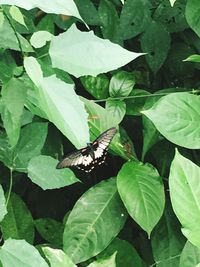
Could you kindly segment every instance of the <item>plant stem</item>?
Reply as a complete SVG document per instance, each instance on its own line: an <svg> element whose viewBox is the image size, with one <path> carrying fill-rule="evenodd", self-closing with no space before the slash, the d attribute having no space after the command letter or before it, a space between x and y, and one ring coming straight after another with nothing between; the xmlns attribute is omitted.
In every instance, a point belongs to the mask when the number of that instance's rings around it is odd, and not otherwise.
<svg viewBox="0 0 200 267"><path fill-rule="evenodd" d="M10 197L12 189L13 181L13 170L14 169L10 168L10 183L7 197L6 202L6 207L7 207Z"/></svg>

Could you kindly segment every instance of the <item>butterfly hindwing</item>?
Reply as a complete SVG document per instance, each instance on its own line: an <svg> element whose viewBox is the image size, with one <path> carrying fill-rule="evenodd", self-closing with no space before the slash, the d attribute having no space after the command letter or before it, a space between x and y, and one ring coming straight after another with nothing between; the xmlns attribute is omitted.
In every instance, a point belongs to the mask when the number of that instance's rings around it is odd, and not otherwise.
<svg viewBox="0 0 200 267"><path fill-rule="evenodd" d="M89 172L93 169L94 169L95 165L101 165L105 160L108 148L109 145L117 130L113 127L102 133L99 137L86 147L84 148L69 154L63 160L58 163L57 168L62 168L74 166L78 168L87 172Z"/></svg>

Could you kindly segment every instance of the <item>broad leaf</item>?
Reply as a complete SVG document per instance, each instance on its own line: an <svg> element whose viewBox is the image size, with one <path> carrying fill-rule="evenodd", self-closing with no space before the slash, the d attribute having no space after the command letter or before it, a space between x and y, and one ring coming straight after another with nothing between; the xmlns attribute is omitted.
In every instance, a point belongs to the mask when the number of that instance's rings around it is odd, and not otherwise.
<svg viewBox="0 0 200 267"><path fill-rule="evenodd" d="M195 32L199 37L200 35L200 21L198 20L198 16L200 9L200 2L197 0L188 0L186 6L186 8L185 13L187 21L190 26Z"/></svg>
<svg viewBox="0 0 200 267"><path fill-rule="evenodd" d="M116 267L120 267L124 266L133 267L138 266L136 267L141 267L144 265L143 264L142 260L137 252L134 247L125 240L120 240L119 238L115 238L111 244L101 253L97 256L97 258L102 259L106 257L110 256L116 251L117 251L116 260Z"/></svg>
<svg viewBox="0 0 200 267"><path fill-rule="evenodd" d="M31 37L30 41L33 47L36 48L40 48L44 46L47 42L51 40L52 36L53 35L49 32L47 31L37 31L36 33L35 31Z"/></svg>
<svg viewBox="0 0 200 267"><path fill-rule="evenodd" d="M168 51L170 47L170 35L162 25L153 21L146 29L144 33L141 38L141 42L142 52L147 53L146 58L150 68L155 73L158 71L163 64L167 56Z"/></svg>
<svg viewBox="0 0 200 267"><path fill-rule="evenodd" d="M132 218L150 235L152 230L159 220L163 212L165 199L164 192L164 187L157 171L157 170L150 165L146 164L144 165L138 162L131 161L124 164L118 174L117 179L117 184L118 190L123 202L129 213Z"/></svg>
<svg viewBox="0 0 200 267"><path fill-rule="evenodd" d="M113 122L116 122L116 124L119 124L123 119L125 115L126 111L126 103L124 101L116 100L111 100L113 99L106 101L106 109L108 112L108 116L110 116L112 118Z"/></svg>
<svg viewBox="0 0 200 267"><path fill-rule="evenodd" d="M43 190L50 189L54 189L63 187L75 183L79 181L74 174L69 168L60 170L57 170L56 167L58 161L53 158L49 156L39 155L39 156L32 158L29 162L27 170L28 170L28 175L31 180L36 184L40 186Z"/></svg>
<svg viewBox="0 0 200 267"><path fill-rule="evenodd" d="M153 122L155 126L162 135L170 141L178 145L188 148L192 149L196 149L200 148L200 122L199 118L200 108L200 97L191 94L185 93L173 93L161 98L151 109L149 109L141 112L144 114Z"/></svg>
<svg viewBox="0 0 200 267"><path fill-rule="evenodd" d="M104 259L100 259L88 265L88 267L116 267L116 261L115 263L116 258L117 250L114 254Z"/></svg>
<svg viewBox="0 0 200 267"><path fill-rule="evenodd" d="M190 267L197 266L197 265L200 261L200 248L197 247L193 245L188 241L187 241L182 251L180 259L180 263L179 267Z"/></svg>
<svg viewBox="0 0 200 267"><path fill-rule="evenodd" d="M11 6L9 10L9 12L12 18L18 22L19 23L25 26L26 27L25 21L24 20L23 15L20 10L20 9L15 6Z"/></svg>
<svg viewBox="0 0 200 267"><path fill-rule="evenodd" d="M24 172L27 172L27 169L28 163L32 158L37 156L40 155L40 154L45 142L47 134L47 123L42 123L36 122L26 125L21 131L21 135L18 143L14 151L13 159L13 163L12 167L16 170Z"/></svg>
<svg viewBox="0 0 200 267"><path fill-rule="evenodd" d="M13 148L17 143L19 138L20 132L21 123L24 106L26 94L26 89L24 86L23 82L19 79L12 78L2 89L3 110L1 114L2 120L9 139L10 144Z"/></svg>
<svg viewBox="0 0 200 267"><path fill-rule="evenodd" d="M50 248L51 247L42 247L42 250L44 254L50 263L50 266L53 267L65 267L63 266L70 267L76 267L76 266L72 261L69 256L65 254L62 250Z"/></svg>
<svg viewBox="0 0 200 267"><path fill-rule="evenodd" d="M98 37L94 35L93 31L87 32L82 32L73 25L66 32L52 38L49 52L51 57L53 67L59 68L64 70L72 74L76 77L79 77L85 75L90 75L95 76L101 73L104 73L118 68L124 65L133 60L143 54L131 52L127 50L116 44L111 43L109 40L105 40Z"/></svg>
<svg viewBox="0 0 200 267"><path fill-rule="evenodd" d="M38 90L36 94L39 102L39 106L45 113L50 121L54 123L61 132L78 148L85 146L89 141L89 136L87 120L87 114L85 110L82 102L76 94L74 90L74 86L71 84L67 84L59 79L54 75L44 78L42 76L42 72L40 66L34 57L30 57L25 59L24 63L27 72L29 76L36 85Z"/></svg>
<svg viewBox="0 0 200 267"><path fill-rule="evenodd" d="M39 253L36 248L28 243L24 240L7 239L3 245L0 250L0 259L3 265L3 267L37 267L35 266L44 267L48 267L48 265L46 262Z"/></svg>
<svg viewBox="0 0 200 267"><path fill-rule="evenodd" d="M0 186L0 222L1 222L7 213L6 200L5 198L3 189L1 185Z"/></svg>
<svg viewBox="0 0 200 267"><path fill-rule="evenodd" d="M100 23L99 16L97 11L96 6L91 0L83 0L85 1L79 0L74 0L77 6L81 16L87 24L92 25L99 25Z"/></svg>
<svg viewBox="0 0 200 267"><path fill-rule="evenodd" d="M65 15L74 16L80 19L81 19L80 15L76 6L73 0L69 0L66 2L65 0L55 1L50 2L47 0L39 1L41 0L31 0L27 1L19 0L0 0L0 4L2 4L15 5L28 10L35 8L38 8L42 10L46 13L62 14Z"/></svg>
<svg viewBox="0 0 200 267"><path fill-rule="evenodd" d="M169 181L170 195L173 208L175 213L182 225L182 231L189 241L200 248L200 231L199 227L200 221L200 201L199 197L200 191L200 179L199 181L200 173L200 168L192 162L182 156L176 151L175 157L172 163L170 171Z"/></svg>
<svg viewBox="0 0 200 267"><path fill-rule="evenodd" d="M76 263L84 261L96 255L105 249L105 248L119 232L125 223L126 217L126 212L117 192L116 181L113 177L96 185L90 189L78 200L69 216L66 224L63 238L64 250L72 259Z"/></svg>
<svg viewBox="0 0 200 267"><path fill-rule="evenodd" d="M39 233L43 238L45 240L50 243L55 245L60 246L62 245L62 237L64 229L64 228L63 224L53 219L49 218L39 218L41 219L36 219L34 222L34 224L36 228Z"/></svg>
<svg viewBox="0 0 200 267"><path fill-rule="evenodd" d="M31 214L26 205L23 201L17 194L13 193L12 193L7 206L8 212L1 223L1 228L3 235L4 240L10 238L20 239L24 239L30 243L33 243L34 235L34 228L33 219Z"/></svg>

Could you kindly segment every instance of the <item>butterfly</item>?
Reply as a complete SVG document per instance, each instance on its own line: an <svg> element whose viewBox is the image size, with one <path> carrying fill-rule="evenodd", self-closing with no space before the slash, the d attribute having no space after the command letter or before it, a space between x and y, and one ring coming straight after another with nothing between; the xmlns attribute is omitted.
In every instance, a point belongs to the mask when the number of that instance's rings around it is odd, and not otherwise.
<svg viewBox="0 0 200 267"><path fill-rule="evenodd" d="M112 127L104 132L97 138L91 143L88 143L87 146L81 149L71 153L67 155L64 159L60 161L56 167L58 169L74 166L86 172L89 172L93 170L96 165L100 165L105 162L105 160L108 148L109 145L117 131L116 127Z"/></svg>

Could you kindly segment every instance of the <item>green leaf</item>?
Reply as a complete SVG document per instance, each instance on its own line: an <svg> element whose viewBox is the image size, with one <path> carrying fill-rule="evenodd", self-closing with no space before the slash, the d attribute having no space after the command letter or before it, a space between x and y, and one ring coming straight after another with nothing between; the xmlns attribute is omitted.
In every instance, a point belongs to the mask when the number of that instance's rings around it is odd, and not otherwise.
<svg viewBox="0 0 200 267"><path fill-rule="evenodd" d="M184 60L182 61L187 61L200 63L200 55L196 54L195 54L193 55L192 55L188 57Z"/></svg>
<svg viewBox="0 0 200 267"><path fill-rule="evenodd" d="M125 97L129 95L133 88L135 84L135 78L133 74L125 71L120 71L118 72L112 76L109 87L109 92L111 97Z"/></svg>
<svg viewBox="0 0 200 267"><path fill-rule="evenodd" d="M100 259L88 265L88 267L116 267L116 263L115 261L117 253L117 252L118 251L114 252L114 254L104 259Z"/></svg>
<svg viewBox="0 0 200 267"><path fill-rule="evenodd" d="M5 198L3 189L1 185L0 186L0 222L1 222L7 213L6 200Z"/></svg>
<svg viewBox="0 0 200 267"><path fill-rule="evenodd" d="M51 57L53 67L55 67L66 71L77 77L85 75L90 75L95 76L101 73L104 73L118 68L124 65L138 57L142 55L141 53L137 53L131 52L127 50L116 44L111 43L109 40L105 40L98 37L94 35L93 31L87 32L82 32L73 25L65 32L57 36L53 37L52 41L50 46L49 53Z"/></svg>
<svg viewBox="0 0 200 267"><path fill-rule="evenodd" d="M16 69L16 63L14 59L11 55L10 51L7 50L3 52L5 53L0 53L0 80L5 84L10 81L10 80L13 76L14 72Z"/></svg>
<svg viewBox="0 0 200 267"><path fill-rule="evenodd" d="M88 115L85 110L84 105L75 92L72 84L67 84L59 79L54 75L44 78L42 76L42 72L40 66L34 57L25 58L24 65L25 63L25 68L29 76L35 84L38 90L36 94L39 102L39 106L45 113L50 121L53 122L60 131L78 148L85 146L89 141L89 134L87 120Z"/></svg>
<svg viewBox="0 0 200 267"><path fill-rule="evenodd" d="M8 212L1 223L1 228L3 235L4 240L10 238L8 237L19 239L25 239L28 243L33 243L34 237L34 228L33 219L31 214L26 205L23 201L17 194L13 193L12 193L7 206Z"/></svg>
<svg viewBox="0 0 200 267"><path fill-rule="evenodd" d="M150 165L146 164L144 165L138 162L131 161L124 164L122 168L119 172L117 178L117 184L118 190L123 202L131 217L150 235L152 230L159 220L163 212L165 199L164 192L164 187L157 171L157 170Z"/></svg>
<svg viewBox="0 0 200 267"><path fill-rule="evenodd" d="M125 223L126 217L126 212L120 199L117 190L115 178L103 181L91 188L86 192L83 195L77 202L74 207L69 216L66 224L63 238L64 250L72 259L76 263L84 261L96 255L105 249L105 248L119 232Z"/></svg>
<svg viewBox="0 0 200 267"><path fill-rule="evenodd" d="M180 267L190 267L197 266L197 265L200 261L200 248L197 247L193 245L188 241L187 241L182 251L180 259Z"/></svg>
<svg viewBox="0 0 200 267"><path fill-rule="evenodd" d="M172 209L168 202L167 203L164 214L161 219L157 225L153 230L151 240L152 250L156 264L157 267L163 267L167 266L171 267L175 266L179 266L180 254L183 248L185 241L182 234L180 230L180 226L176 218L173 213Z"/></svg>
<svg viewBox="0 0 200 267"><path fill-rule="evenodd" d="M188 0L186 6L185 14L186 18L187 21L189 25L195 32L199 37L200 35L200 22L198 18L200 16L198 15L200 10L200 2L197 0Z"/></svg>
<svg viewBox="0 0 200 267"><path fill-rule="evenodd" d="M7 239L3 245L0 250L0 259L3 265L3 267L37 267L35 266L44 267L48 267L48 265L39 253L36 248L28 243L24 240Z"/></svg>
<svg viewBox="0 0 200 267"><path fill-rule="evenodd" d="M29 162L27 170L28 170L28 175L32 182L40 186L43 190L60 188L75 183L79 181L74 174L69 168L60 170L57 170L56 167L58 161L53 158L49 156L47 156L39 155L39 156L32 158Z"/></svg>
<svg viewBox="0 0 200 267"><path fill-rule="evenodd" d="M4 20L5 19L2 11L0 11L0 27L2 27Z"/></svg>
<svg viewBox="0 0 200 267"><path fill-rule="evenodd" d="M122 36L123 40L129 39L143 32L146 27L149 27L150 17L150 6L148 2L144 0L133 0L135 1L130 0L126 0L123 6L120 17L120 32Z"/></svg>
<svg viewBox="0 0 200 267"><path fill-rule="evenodd" d="M144 53L148 53L146 56L147 61L149 66L154 73L156 73L160 68L163 64L167 56L170 46L170 35L162 25L158 23L153 21L151 24L149 24L141 38L141 44L142 50Z"/></svg>
<svg viewBox="0 0 200 267"><path fill-rule="evenodd" d="M16 5L17 6L21 7L21 8L29 10L34 8L38 8L42 10L46 13L61 14L71 16L69 15L74 16L82 20L82 18L81 18L77 8L73 0L69 0L66 2L60 1L62 2L53 2L55 1L50 2L47 0L39 1L41 0L31 0L27 1L19 0L0 0L0 4Z"/></svg>
<svg viewBox="0 0 200 267"><path fill-rule="evenodd" d="M108 92L109 86L109 80L105 74L99 74L99 75L95 77L91 76L84 76L80 78L81 81L85 89L93 96L98 99L103 99L108 97L109 96Z"/></svg>
<svg viewBox="0 0 200 267"><path fill-rule="evenodd" d="M13 6L10 7L9 12L11 16L11 17L19 23L25 26L26 27L27 27L24 20L23 15L20 10L20 9L13 5Z"/></svg>
<svg viewBox="0 0 200 267"><path fill-rule="evenodd" d="M120 43L122 38L119 32L119 18L117 10L116 10L114 5L111 1L105 0L101 0L99 4L98 12L101 22L101 29L104 39L108 39L113 42L118 43Z"/></svg>
<svg viewBox="0 0 200 267"><path fill-rule="evenodd" d="M59 246L62 245L62 239L64 228L63 224L53 219L49 218L41 218L34 221L35 226L40 235L48 242L55 245Z"/></svg>
<svg viewBox="0 0 200 267"><path fill-rule="evenodd" d="M14 151L13 161L13 165L12 166L15 170L25 172L27 172L28 163L32 158L37 156L40 155L42 149L44 145L47 135L47 128L48 124L46 123L42 123L37 122L29 124L22 128L21 133L21 135L18 143Z"/></svg>
<svg viewBox="0 0 200 267"><path fill-rule="evenodd" d="M176 1L177 0L169 0L172 7L173 7Z"/></svg>
<svg viewBox="0 0 200 267"><path fill-rule="evenodd" d="M19 44L14 31L13 30L8 21L9 20L4 20L3 24L0 28L0 37L1 35L0 42L0 48L7 49L9 48L10 49L18 51L21 51ZM16 33L17 34L21 44L23 52L33 52L33 50L31 46L27 40L18 33ZM0 1L0 5L1 3L3 1Z"/></svg>
<svg viewBox="0 0 200 267"><path fill-rule="evenodd" d="M126 111L126 105L124 101L118 100L107 100L106 103L106 109L108 112L109 113L108 116L110 116L115 123L118 124L122 121L125 115Z"/></svg>
<svg viewBox="0 0 200 267"><path fill-rule="evenodd" d="M74 0L77 6L81 16L87 24L91 25L95 25L95 26L100 24L100 21L98 13L96 8L94 4L91 0L83 0L85 1L79 0Z"/></svg>
<svg viewBox="0 0 200 267"><path fill-rule="evenodd" d="M3 110L1 114L2 120L9 139L10 144L13 148L17 143L19 138L20 132L21 122L26 96L26 89L24 86L23 82L19 79L12 78L4 87L3 85L2 92Z"/></svg>
<svg viewBox="0 0 200 267"><path fill-rule="evenodd" d="M36 33L35 31L31 37L30 41L32 46L35 48L40 48L44 46L45 46L45 45L49 40L50 42L52 38L52 34L50 32L46 31L37 31Z"/></svg>
<svg viewBox="0 0 200 267"><path fill-rule="evenodd" d="M140 257L134 247L125 240L120 240L119 238L115 238L109 246L102 252L96 257L99 258L105 258L106 256L110 256L116 251L117 251L116 260L116 267L120 267L124 266L133 267L137 266L138 267L142 267L143 265L142 259Z"/></svg>
<svg viewBox="0 0 200 267"><path fill-rule="evenodd" d="M76 266L72 261L69 256L66 255L62 250L50 248L51 247L42 247L42 251L43 251L46 257L50 263L50 266L53 267L65 267L63 266L70 267L76 267Z"/></svg>
<svg viewBox="0 0 200 267"><path fill-rule="evenodd" d="M8 139L6 134L4 133L0 133L0 161L1 161L9 168L13 167L12 166L13 156L13 151L10 147Z"/></svg>
<svg viewBox="0 0 200 267"><path fill-rule="evenodd" d="M199 121L200 103L199 96L194 95L186 93L173 93L161 98L151 109L146 110L141 112L144 114L153 122L155 126L161 134L171 142L184 147L192 149L196 149L200 148L200 119Z"/></svg>
<svg viewBox="0 0 200 267"><path fill-rule="evenodd" d="M199 167L189 160L180 155L177 150L174 159L171 165L169 180L169 184L170 194L173 209L175 213L182 225L182 231L189 241L200 248L200 230L198 226L200 223L200 201L199 197L200 191L200 179L199 181L200 173L200 167Z"/></svg>

